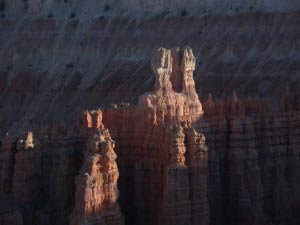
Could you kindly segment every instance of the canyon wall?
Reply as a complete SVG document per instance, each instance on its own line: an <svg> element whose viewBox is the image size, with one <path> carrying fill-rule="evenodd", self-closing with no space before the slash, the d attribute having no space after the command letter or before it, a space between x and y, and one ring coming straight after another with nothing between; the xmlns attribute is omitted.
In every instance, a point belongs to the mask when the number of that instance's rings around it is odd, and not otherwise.
<svg viewBox="0 0 300 225"><path fill-rule="evenodd" d="M7 131L14 132L21 130L32 120L38 120L42 122L74 123L79 112L85 109L108 106L112 103L125 102L137 104L139 96L154 89L155 77L151 75L150 57L153 50L162 46L171 47L188 45L192 47L196 60L194 76L196 89L201 98L206 98L210 93L217 98L228 98L234 88L244 98L252 97L265 99L276 104L276 100L287 87L299 97L299 32L300 18L299 13L269 13L255 12L238 15L209 15L205 13L194 16L171 16L163 14L154 15L149 18L117 17L100 16L92 20L84 20L76 16L72 18L35 18L19 17L23 19L0 18L0 137L4 137Z"/></svg>
<svg viewBox="0 0 300 225"><path fill-rule="evenodd" d="M194 81L191 75L195 67L195 58L190 47L182 50L175 48L172 55L170 50L160 49L155 53L152 62L152 68L156 76L155 90L140 97L139 103L135 106L129 106L125 104L122 108L115 107L102 111L85 111L79 117L79 126L75 127L52 126L47 129L39 124L32 125L32 132L28 132L24 138L18 140L16 150L11 145L5 144L10 140L8 134L3 144L3 158L11 159L1 169L3 179L11 186L1 188L3 196L7 193L12 193L12 197L2 200L9 212L3 211L3 224L7 224L6 219L14 211L20 215L20 224L37 224L41 223L56 224L83 224L87 222L91 224L122 224L123 218L117 202L118 194L117 182L119 175L118 167L120 168L120 207L124 211L126 224L209 224L209 207L207 197L208 148L205 144L204 135L197 132L191 127L191 123L197 121L203 114L202 106L196 93ZM67 151L71 162L66 168L55 164L53 169L49 164L66 159L59 156L55 159L47 156L52 152L62 153ZM178 82L183 89L176 92L172 89L171 76L177 76ZM116 155L113 150L116 142L116 152L119 158L118 166L115 161ZM56 180L62 183L54 183L51 176L63 178ZM62 149L66 141L74 145ZM109 129L114 141L102 123L102 117L104 123ZM50 182L56 192L47 189ZM181 69L173 74L173 66ZM11 154L6 154L5 148L10 148ZM55 147L51 143L57 143L59 147ZM72 178L74 183L66 183ZM173 64L173 57L178 59Z"/></svg>
<svg viewBox="0 0 300 225"><path fill-rule="evenodd" d="M210 149L209 162L208 195L211 212L211 224L298 224L300 219L295 211L299 204L298 197L299 193L294 188L299 186L297 175L291 170L299 165L299 112L298 103L291 98L285 98L282 102L280 112L274 113L268 104L259 100L240 100L234 92L231 98L226 101L215 100L210 96L204 103L204 111L210 112L207 116L195 124L195 129L205 134L207 143ZM292 105L287 103L295 101Z"/></svg>
<svg viewBox="0 0 300 225"><path fill-rule="evenodd" d="M30 120L23 118L11 126L19 129L7 129L13 133L4 134L1 140L0 160L0 225L14 224L18 225L39 224L59 225L66 224L103 224L156 224L227 225L299 224L300 219L296 211L300 205L299 178L298 171L300 163L299 96L286 88L276 103L262 98L242 98L234 90L232 96L226 99L215 98L211 95L200 103L193 75L197 61L190 47L170 49L160 48L154 52L151 64L155 79L153 90L142 95L137 99L137 104L122 103L114 104L101 110L87 110L77 114L77 122L70 123L68 116L74 113L60 115L62 120L54 121L44 121L38 116ZM19 127L20 121L27 121ZM34 87L35 83L28 83Z"/></svg>
<svg viewBox="0 0 300 225"><path fill-rule="evenodd" d="M1 146L1 166L0 173L1 180L0 184L1 188L1 224L68 224L70 213L73 208L75 187L74 184L75 177L81 164L82 146L80 139L80 135L75 132L67 133L68 130L56 125L46 126L36 124L32 131L27 133L20 138L13 136L7 135ZM75 135L70 138L69 134Z"/></svg>
<svg viewBox="0 0 300 225"><path fill-rule="evenodd" d="M190 48L168 50L161 47L155 52L151 63L156 79L154 91L140 96L138 104L133 106L117 106L103 111L103 121L110 130L113 137L116 141L120 162L120 203L124 210L128 224L209 224L209 209L207 197L207 157L208 151L203 135L197 132L191 127L191 123L197 121L203 114L202 106L196 93L194 81L191 75L195 68L195 58ZM176 91L174 90L172 81L177 83Z"/></svg>

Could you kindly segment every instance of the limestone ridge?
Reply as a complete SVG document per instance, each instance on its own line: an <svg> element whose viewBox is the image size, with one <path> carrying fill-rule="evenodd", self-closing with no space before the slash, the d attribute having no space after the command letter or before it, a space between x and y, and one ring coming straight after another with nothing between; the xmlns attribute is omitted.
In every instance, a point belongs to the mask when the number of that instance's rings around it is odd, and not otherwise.
<svg viewBox="0 0 300 225"><path fill-rule="evenodd" d="M119 193L117 183L119 177L119 173L116 161L117 156L114 151L115 143L111 138L108 130L103 127L102 120L102 113L100 109L96 111L88 111L84 112L83 123L89 129L88 134L88 138L84 154L84 162L79 174L76 178L76 183L75 206L71 216L71 225L88 224L95 225L99 224L114 225L119 225L123 224L123 217L118 204L118 199Z"/></svg>
<svg viewBox="0 0 300 225"><path fill-rule="evenodd" d="M177 48L172 50L161 48L154 52L151 63L152 71L154 72L156 80L155 83L155 91L152 93L147 93L141 96L139 99L138 105L148 107L153 113L153 124L174 123L184 121L191 123L197 121L203 114L202 106L195 89L195 83L193 77L193 73L195 69L195 58L193 54L192 49L188 47L185 47L181 50Z"/></svg>

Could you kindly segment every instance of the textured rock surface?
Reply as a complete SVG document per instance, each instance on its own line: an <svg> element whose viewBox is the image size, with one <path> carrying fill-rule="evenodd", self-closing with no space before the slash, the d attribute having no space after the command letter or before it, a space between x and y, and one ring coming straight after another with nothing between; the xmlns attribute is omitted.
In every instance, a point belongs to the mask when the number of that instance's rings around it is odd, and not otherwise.
<svg viewBox="0 0 300 225"><path fill-rule="evenodd" d="M42 169L41 160L42 156L37 141L33 139L33 135L32 132L28 132L24 139L20 139L17 143L17 152L15 156L16 163L14 167L13 184L12 191L13 189L14 200L17 204L24 205L33 203L37 204L41 193L41 173Z"/></svg>
<svg viewBox="0 0 300 225"><path fill-rule="evenodd" d="M194 55L197 59L195 73L196 89L202 99L211 93L214 98L222 98L231 95L233 88L243 97L268 97L275 101L288 85L291 92L299 95L299 34L300 18L299 13L280 13L252 12L249 4L249 13L235 15L213 14L204 10L194 15L187 9L186 15L181 16L181 10L174 15L170 12L136 16L133 12L126 16L117 13L110 16L113 6L106 14L93 5L88 7L97 10L97 16L91 19L78 15L85 12L84 2L78 0L74 6L77 10L72 18L73 8L63 2L59 1L68 11L65 16L59 17L56 12L42 14L38 17L20 16L14 19L8 16L0 19L0 110L1 138L10 129L10 133L23 128L30 120L53 121L73 123L77 116L82 110L124 101L136 104L139 96L148 91L153 91L155 77L151 75L150 58L152 49L162 46L171 47L188 45L193 48ZM236 8L230 10L235 12Z"/></svg>
<svg viewBox="0 0 300 225"><path fill-rule="evenodd" d="M117 156L114 151L115 144L111 138L108 130L103 127L102 120L102 111L90 112L85 112L83 120L83 124L89 128L87 144L84 153L84 162L76 181L75 205L71 217L71 225L86 224L96 225L100 224L115 225L119 225L123 224L123 218L118 203L119 189L118 191L117 182L119 177L119 173L116 161Z"/></svg>
<svg viewBox="0 0 300 225"><path fill-rule="evenodd" d="M207 144L210 149L209 161L208 196L211 214L211 224L221 224L221 220L228 224L297 224L299 220L294 207L299 204L298 195L298 191L294 191L293 187L299 186L299 182L294 180L297 175L292 172L291 168L299 164L298 158L299 144L299 113L295 111L291 112L284 112L277 114L264 114L254 117L247 116L233 117L229 116L223 117L218 116L205 118L196 124L196 129L202 131L206 136ZM223 202L223 206L217 205Z"/></svg>
<svg viewBox="0 0 300 225"><path fill-rule="evenodd" d="M203 108L195 89L193 75L197 61L190 48L176 49L171 50L160 48L154 53L151 65L154 73L154 90L139 97L137 104L123 102L101 110L88 110L78 114L80 107L89 108L98 99L100 105L106 105L113 98L99 88L99 93L89 93L90 101L81 105L75 101L83 96L74 97L75 107L68 106L48 111L42 107L44 101L53 106L68 101L76 92L68 91L59 96L57 101L51 101L55 89L45 95L35 104L30 105L31 98L41 91L39 84L44 82L25 73L15 78L19 81L8 88L6 84L7 75L0 83L4 108L1 112L4 132L1 140L0 163L0 224L46 225L83 224L87 222L94 224L121 224L124 215L126 224L133 225L137 224L150 225L160 224L181 225L206 225L263 225L267 224L286 225L299 225L300 189L299 165L300 135L299 95L286 88L275 103L272 98L246 98L233 91L229 98L214 97L214 93L203 101ZM22 114L23 110L10 114L17 107L25 107L24 112L34 112L34 115ZM19 99L18 92L23 93L25 87L27 95L19 103L12 100ZM62 78L54 84L65 88ZM75 123L75 117L79 117L79 126L70 125ZM12 136L5 134L7 130L14 131ZM28 130L32 130L21 138L17 138ZM56 117L57 121L45 120ZM20 89L24 82L28 85ZM118 156L117 162L113 148ZM9 93L16 93L12 97ZM36 110L40 106L44 109ZM16 120L10 120L15 116Z"/></svg>
<svg viewBox="0 0 300 225"><path fill-rule="evenodd" d="M208 152L203 137L190 127L191 122L195 121L203 115L202 107L194 87L194 81L191 75L195 65L195 59L190 48L185 48L176 53L175 57L170 50L160 48L153 54L152 69L156 77L154 92L141 96L137 105L113 108L103 111L103 122L110 130L112 135L116 142L119 159L120 175L120 188L121 192L120 199L121 208L124 209L126 223L133 224L209 224L209 210L207 198L207 156ZM178 92L174 91L172 85L173 76L181 76L179 85L183 88ZM174 67L180 67L179 73L172 73ZM173 57L177 58L177 63L173 63ZM190 156L186 161L186 154ZM145 189L148 194L144 195Z"/></svg>
<svg viewBox="0 0 300 225"><path fill-rule="evenodd" d="M38 125L32 128L33 132L29 132L20 139L8 136L3 141L0 154L2 159L6 159L1 166L1 217L4 225L11 224L68 224L70 214L73 207L75 187L74 182L76 173L81 165L81 158L83 142L81 138L85 136L78 130L54 125L50 126Z"/></svg>
<svg viewBox="0 0 300 225"><path fill-rule="evenodd" d="M145 94L139 98L138 107L145 107L147 111L153 112L153 124L176 123L183 121L191 123L199 119L203 113L202 107L195 89L195 85L193 77L193 73L195 69L195 65L196 61L192 51L188 46L182 50L172 50L176 53L171 54L171 50L161 48L156 52L155 52L151 63L152 65L152 69L156 77L155 86L155 92Z"/></svg>

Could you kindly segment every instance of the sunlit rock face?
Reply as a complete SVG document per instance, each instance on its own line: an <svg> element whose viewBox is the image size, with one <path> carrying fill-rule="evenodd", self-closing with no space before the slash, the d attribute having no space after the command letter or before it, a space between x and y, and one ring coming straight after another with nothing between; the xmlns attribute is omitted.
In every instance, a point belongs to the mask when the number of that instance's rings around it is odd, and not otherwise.
<svg viewBox="0 0 300 225"><path fill-rule="evenodd" d="M88 138L86 146L84 150L84 161L76 180L75 206L71 215L71 220L70 224L75 225L85 224L87 223L93 225L101 224L116 225L120 225L124 224L124 220L118 204L119 191L117 186L117 182L119 177L119 173L116 161L117 156L114 151L115 143L111 138L109 132L102 123L102 112L98 110L99 111L85 112L83 122L88 129Z"/></svg>
<svg viewBox="0 0 300 225"><path fill-rule="evenodd" d="M140 97L140 101L135 105L124 103L112 105L110 109L96 110L85 110L78 114L78 126L31 122L30 130L23 138L15 138L15 133L11 139L6 135L1 153L1 159L8 160L6 169L1 177L7 184L1 188L1 197L6 193L13 193L3 202L8 206L3 218L9 218L12 213L17 213L24 224L67 224L123 224L125 219L126 224L209 224L209 208L207 196L208 152L204 135L192 128L192 123L203 116L202 106L196 93L192 74L194 69L195 59L191 49L187 47L178 52L179 65L181 69L179 73L182 90L173 91L171 78L177 74L172 74L173 61L170 50L160 48L153 53L152 67L156 81L155 90ZM8 158L16 158L12 163Z"/></svg>
<svg viewBox="0 0 300 225"><path fill-rule="evenodd" d="M152 93L147 93L140 97L138 103L140 107L144 106L153 112L153 124L159 124L177 122L183 121L191 123L199 119L203 114L202 106L195 89L195 83L193 77L193 73L195 69L195 64L196 60L191 49L187 47L182 50L174 50L176 53L172 55L170 50L162 48L159 49L155 52L151 63L152 69L156 77L155 86L155 91ZM179 66L180 71L176 71Z"/></svg>
<svg viewBox="0 0 300 225"><path fill-rule="evenodd" d="M178 65L173 63L173 57L170 49L160 48L154 51L151 64L155 79L155 86L154 91L140 96L137 105L128 105L116 106L103 111L103 121L110 130L113 137L116 141L116 147L119 157L120 179L120 206L124 209L126 224L209 224L209 209L207 195L208 148L205 144L205 139L204 135L195 131L191 124L203 116L203 110L195 89L194 81L192 76L195 64L195 58L192 51L188 46L177 52ZM183 88L174 92L172 81L174 77L179 80L178 84ZM175 66L182 69L176 74L171 72ZM147 196L143 191L147 189Z"/></svg>
<svg viewBox="0 0 300 225"><path fill-rule="evenodd" d="M299 160L300 142L299 134L300 118L299 114L300 102L298 94L284 84L278 86L279 95L266 98L244 96L247 91L241 93L240 88L234 89L234 82L224 85L215 77L198 88L207 89L207 98L199 98L197 91L197 54L189 47L171 49L159 47L152 50L152 58L147 64L137 61L141 66L132 74L127 62L111 65L91 83L96 82L93 87L80 87L90 78L75 70L73 63L67 63L61 75L50 76L43 70L37 75L33 69L14 74L19 68L9 67L11 71L1 74L0 85L2 104L0 110L1 116L0 179L0 225L64 225L95 224L119 225L123 224L136 225L225 225L263 225L267 224L286 225L298 225L300 221L298 210L300 206ZM128 79L116 82L113 72L118 66L123 68L119 71ZM215 89L226 86L229 90L228 97L217 95ZM241 82L236 77L236 82L248 88L250 93L254 93L257 87ZM238 63L231 52L225 58ZM225 64L217 70L230 73L224 69L230 64ZM258 81L259 77L252 77L250 82ZM115 60L120 56L116 55L107 60ZM160 18L150 21L154 25ZM101 109L91 110L95 105ZM58 65L52 69L60 71ZM136 84L139 88L131 92ZM11 54L18 59L21 55ZM192 22L191 18L182 21ZM101 63L92 65L97 68ZM143 66L150 68L144 71ZM131 51L139 51L138 47ZM175 21L170 19L167 24ZM276 65L271 63L268 68Z"/></svg>

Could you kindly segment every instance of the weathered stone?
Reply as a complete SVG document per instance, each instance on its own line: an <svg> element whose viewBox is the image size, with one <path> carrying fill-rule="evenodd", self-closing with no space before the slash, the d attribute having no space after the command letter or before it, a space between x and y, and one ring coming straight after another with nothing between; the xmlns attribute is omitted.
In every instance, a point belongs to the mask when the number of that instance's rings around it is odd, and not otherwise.
<svg viewBox="0 0 300 225"><path fill-rule="evenodd" d="M138 105L141 107L146 107L148 112L152 113L154 124L175 123L180 121L193 122L200 118L203 114L202 106L195 89L195 85L193 77L193 72L195 68L195 59L190 48L186 47L182 51L178 50L173 50L173 54L171 54L171 50L161 48L156 51L153 56L151 66L152 64L152 69L156 77L155 90L153 93L147 93L141 96L140 96ZM173 57L176 57L174 62L181 63L180 71L178 69L178 65L173 63ZM175 86L175 91L172 87L172 80ZM181 86L182 90L178 91ZM174 67L175 72L172 73ZM179 56L182 54L182 58Z"/></svg>
<svg viewBox="0 0 300 225"><path fill-rule="evenodd" d="M79 175L76 179L76 184L75 205L71 217L71 225L82 224L87 224L95 225L99 224L118 225L123 224L123 217L118 204L118 199L119 193L117 183L119 177L119 173L116 161L117 156L114 151L115 144L111 138L109 132L104 127L102 123L102 112L98 110L99 111L85 112L84 115L84 119L86 119L86 115L91 115L90 120L85 124L89 130L87 145L84 153L85 157L84 162Z"/></svg>
<svg viewBox="0 0 300 225"><path fill-rule="evenodd" d="M161 48L154 53L152 67L156 81L154 91L140 96L137 106L124 102L113 104L111 108L96 110L86 110L79 114L79 126L70 123L68 113L58 115L66 120L62 123L51 121L22 121L22 128L15 123L12 130L32 130L16 142L14 136L7 136L1 140L0 161L0 224L37 224L50 225L75 224L122 224L125 216L126 223L132 225L142 224L147 225L159 224L170 225L212 225L229 224L234 225L299 224L298 210L300 206L299 152L299 99L287 90L275 105L267 99L238 97L235 91L231 97L222 99L209 95L203 102L204 115L196 90L193 76L196 60L190 48L168 50ZM25 74L20 81L30 80ZM1 79L0 89L4 87Z"/></svg>

